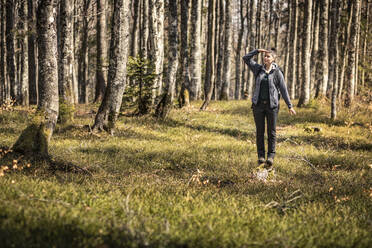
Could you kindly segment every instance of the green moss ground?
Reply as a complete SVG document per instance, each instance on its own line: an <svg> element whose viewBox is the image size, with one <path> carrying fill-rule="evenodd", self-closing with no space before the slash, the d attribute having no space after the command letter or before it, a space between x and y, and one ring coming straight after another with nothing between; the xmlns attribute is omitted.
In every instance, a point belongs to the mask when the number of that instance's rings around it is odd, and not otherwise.
<svg viewBox="0 0 372 248"><path fill-rule="evenodd" d="M123 117L119 119L115 136L104 134L91 135L83 125L92 125L94 115L89 113L90 106L78 106L74 125L57 127L52 139L49 154L56 160L69 162L92 171L92 176L72 172L50 171L46 163L32 163L30 168L6 171L0 178L0 247L355 247L372 247L372 157L371 106L361 105L352 110L341 110L338 121L329 121L329 104L323 101L315 101L307 108L297 109L298 115L290 117L282 103L279 118L277 154L275 162L276 180L267 182L258 181L251 175L256 167L255 129L250 104L246 101L231 101L227 102L212 102L206 112L197 111L202 102L192 102L190 108L172 111L167 121L159 121L149 116L139 117ZM12 112L0 112L0 147L9 147L15 142L30 118L24 110L17 109ZM0 165L11 167L12 161L6 156L0 159ZM29 163L21 157L17 158L18 167ZM321 132L312 132L312 127L321 128Z"/></svg>

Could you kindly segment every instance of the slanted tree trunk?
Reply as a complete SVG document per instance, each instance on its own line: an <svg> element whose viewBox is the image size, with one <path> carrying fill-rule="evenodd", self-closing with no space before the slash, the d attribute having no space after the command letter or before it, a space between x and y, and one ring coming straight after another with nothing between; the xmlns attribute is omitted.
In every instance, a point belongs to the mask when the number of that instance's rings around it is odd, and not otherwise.
<svg viewBox="0 0 372 248"><path fill-rule="evenodd" d="M130 1L115 0L113 8L114 8L111 25L111 37L109 61L108 82L104 97L97 114L95 118L95 122L93 126L94 131L101 130L99 131L106 130L112 134L115 127L115 125L119 112L121 106L123 93L126 85L127 62L129 51L129 21Z"/></svg>
<svg viewBox="0 0 372 248"><path fill-rule="evenodd" d="M332 70L331 71L333 74L331 78L332 78L332 87L331 108L331 120L335 120L337 116L337 98L338 84L339 78L337 66L334 66ZM332 0L331 12L331 27L330 32L333 34L338 34L340 25L340 2L337 0ZM336 35L331 35L330 38L330 53L334 55L332 57L332 61L334 65L338 65L339 61L339 49L338 45L339 40Z"/></svg>
<svg viewBox="0 0 372 248"><path fill-rule="evenodd" d="M207 55L206 62L205 84L204 86L205 98L205 99L200 109L202 110L206 110L207 106L208 106L212 96L214 85L214 44L213 40L214 34L214 0L209 0L208 3L208 35L207 50L206 57Z"/></svg>
<svg viewBox="0 0 372 248"><path fill-rule="evenodd" d="M291 5L292 13L291 11L292 16L291 21L291 29L290 38L289 49L291 53L290 52L289 61L289 66L288 77L287 81L289 84L289 94L291 99L294 99L296 90L295 89L296 74L297 68L296 62L297 54L297 32L298 26L297 28L298 20L298 12L297 8L298 0L291 0Z"/></svg>
<svg viewBox="0 0 372 248"><path fill-rule="evenodd" d="M16 72L15 60L14 37L14 27L15 29L14 20L14 12L15 0L6 0L6 45L7 51L6 49L7 71L10 89L10 96L13 100L17 100L17 95Z"/></svg>
<svg viewBox="0 0 372 248"><path fill-rule="evenodd" d="M55 15L56 11L56 7L53 0L41 0L39 3L37 13L37 27L39 55L38 57L39 69L39 84L40 100L38 105L37 112L32 122L22 133L14 145L13 150L22 153L44 157L48 156L48 146L54 130L57 120L59 108L58 99L58 67L56 55L57 53L57 42L56 19Z"/></svg>
<svg viewBox="0 0 372 248"><path fill-rule="evenodd" d="M177 50L178 40L178 35L177 28L178 30L177 9L177 1L169 1L168 6L168 38L168 44L169 48L168 53L168 63L166 83L166 91L163 96L156 108L155 116L162 119L166 118L170 111L172 107L174 96L176 80L176 76L178 64L178 54Z"/></svg>
<svg viewBox="0 0 372 248"><path fill-rule="evenodd" d="M224 34L224 54L223 63L222 82L222 86L220 99L223 100L229 100L230 77L231 67L231 60L230 62L231 54L231 4L230 0L225 0L226 7L225 12L225 20L224 25L225 23Z"/></svg>
<svg viewBox="0 0 372 248"><path fill-rule="evenodd" d="M254 0L250 0L249 10L248 19L250 19L249 29L248 33L249 41L249 48L246 52L250 51L254 48L256 47L255 44L255 37L257 37L257 34L255 30L254 32L254 28L256 24L256 16L255 12L256 12L255 2ZM247 98L251 98L252 94L253 87L254 83L254 77L251 75L250 70L247 70L248 74L247 96ZM259 48L258 45L257 43L257 48Z"/></svg>
<svg viewBox="0 0 372 248"><path fill-rule="evenodd" d="M320 95L325 96L326 94L328 83L328 12L329 0L325 0L320 2L320 11L319 9L320 15L319 24L320 28L319 35L319 40L322 42L319 42L318 58L316 73L317 85L317 90L315 96L316 98Z"/></svg>
<svg viewBox="0 0 372 248"><path fill-rule="evenodd" d="M37 64L36 62L37 60L35 42L35 1L29 0L28 1L28 34L29 32L28 39L28 70L29 74L28 78L29 82L29 103L33 105L38 104L37 80Z"/></svg>
<svg viewBox="0 0 372 248"><path fill-rule="evenodd" d="M288 77L289 70L291 70L290 66L289 68L290 50L290 46L288 45L286 46L285 47L285 52L284 71L284 78L287 79ZM285 40L286 44L290 44L290 35L292 31L291 29L292 27L291 25L293 16L292 15L292 8L288 8L288 20L287 24L286 36Z"/></svg>
<svg viewBox="0 0 372 248"><path fill-rule="evenodd" d="M355 68L356 58L357 49L356 51L357 43L357 35L358 29L357 25L361 25L358 23L359 17L360 0L355 0L354 2L353 0L352 11L352 21L349 40L350 42L348 48L348 65L346 69L345 76L345 77L347 84L347 89L345 101L345 105L346 107L350 107L352 105L355 93L355 76L356 72Z"/></svg>
<svg viewBox="0 0 372 248"><path fill-rule="evenodd" d="M310 0L305 0L305 8L304 23L304 27L305 31L303 36L304 38L302 46L302 53L303 57L302 64L302 75L303 83L301 89L301 93L298 104L299 107L303 106L309 103L310 97L310 59L311 49L310 51L311 35L312 5L312 1Z"/></svg>
<svg viewBox="0 0 372 248"><path fill-rule="evenodd" d="M188 31L189 7L189 0L181 0L181 29L182 31L180 37L181 35L181 47L180 56L182 76L181 85L181 89L180 93L179 102L180 107L187 106L189 105L189 94L188 90L190 82L189 71L189 67L188 44L188 35L189 29Z"/></svg>
<svg viewBox="0 0 372 248"><path fill-rule="evenodd" d="M96 78L95 97L94 102L98 102L102 101L106 87L107 83L107 66L108 62L107 57L107 47L106 36L107 30L106 25L106 13L107 5L106 0L97 0L97 4L96 8L97 12L97 30L96 34L97 42L97 59L96 74Z"/></svg>
<svg viewBox="0 0 372 248"><path fill-rule="evenodd" d="M198 92L201 86L202 75L201 64L201 16L202 15L201 10L202 4L202 0L192 0L191 15L190 39L190 83L188 88L190 95L190 100L198 100L199 92Z"/></svg>

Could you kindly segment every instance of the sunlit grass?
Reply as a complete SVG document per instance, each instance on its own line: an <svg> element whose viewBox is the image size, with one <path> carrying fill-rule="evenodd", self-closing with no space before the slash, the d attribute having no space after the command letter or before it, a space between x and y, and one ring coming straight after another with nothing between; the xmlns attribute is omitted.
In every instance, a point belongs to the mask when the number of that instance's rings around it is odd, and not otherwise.
<svg viewBox="0 0 372 248"><path fill-rule="evenodd" d="M71 163L91 171L93 176L70 172L51 171L45 163L32 164L31 168L7 170L0 180L0 243L4 246L24 247L37 246L101 247L105 245L115 247L281 247L367 247L372 245L370 231L372 227L372 143L370 111L366 108L354 113L341 112L337 121L329 121L329 104L323 101L313 102L308 108L297 109L298 115L290 117L283 102L279 116L277 154L275 161L276 179L265 183L254 178L252 173L256 167L255 127L249 101L212 102L207 111L201 113L198 109L202 102L194 102L190 108L173 110L168 120L160 121L150 116L138 117L120 117L115 137L104 133L92 134L88 132L94 115L88 106L80 106L73 126L58 126L52 140L50 153L54 159ZM0 112L0 147L10 147L27 124L27 112ZM4 157L0 163L6 165L10 160ZM356 120L357 124L350 123L350 115ZM321 132L311 131L313 127L321 128ZM20 158L10 158L19 160L20 164L27 163Z"/></svg>

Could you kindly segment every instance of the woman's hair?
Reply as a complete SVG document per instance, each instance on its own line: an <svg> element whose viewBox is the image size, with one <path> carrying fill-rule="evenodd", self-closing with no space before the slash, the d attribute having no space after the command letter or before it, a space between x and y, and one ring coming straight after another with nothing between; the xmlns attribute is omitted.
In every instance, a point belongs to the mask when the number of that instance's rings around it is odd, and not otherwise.
<svg viewBox="0 0 372 248"><path fill-rule="evenodd" d="M271 49L267 49L265 50L269 51L270 55L271 53L272 55L274 59L274 61L277 57L277 53L275 48L269 48Z"/></svg>

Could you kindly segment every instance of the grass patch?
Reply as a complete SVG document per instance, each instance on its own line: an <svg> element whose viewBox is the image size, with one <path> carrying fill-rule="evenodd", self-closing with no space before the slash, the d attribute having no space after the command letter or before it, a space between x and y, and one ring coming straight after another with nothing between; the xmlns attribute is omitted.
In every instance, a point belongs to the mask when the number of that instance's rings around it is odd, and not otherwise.
<svg viewBox="0 0 372 248"><path fill-rule="evenodd" d="M328 120L329 105L313 102L307 108L297 109L298 115L290 117L283 105L279 115L277 153L275 164L277 179L264 184L251 176L256 167L255 127L249 101L212 102L208 111L198 112L201 102L193 102L190 108L172 110L168 120L160 121L149 116L135 117L120 117L114 137L103 133L93 135L88 132L94 115L90 106L78 106L73 125L58 126L52 139L50 153L56 160L74 164L93 172L91 176L73 172L51 171L45 162L26 161L21 157L0 156L0 165L10 167L0 179L0 242L3 247L242 247L370 247L372 243L370 232L372 228L372 164L370 120L359 114L358 121L362 125L354 125L344 121L332 122ZM11 147L28 122L25 110L16 109L11 112L1 111L0 116L0 147ZM306 132L306 127L319 126L322 132L312 133ZM12 168L12 160L17 160L19 169ZM339 116L348 116L342 111Z"/></svg>

